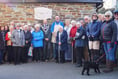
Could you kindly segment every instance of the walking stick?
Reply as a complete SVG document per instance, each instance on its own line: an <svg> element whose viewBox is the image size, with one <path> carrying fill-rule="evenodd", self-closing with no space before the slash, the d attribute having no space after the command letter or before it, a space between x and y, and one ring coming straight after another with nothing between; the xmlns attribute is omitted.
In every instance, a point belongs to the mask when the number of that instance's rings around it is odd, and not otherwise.
<svg viewBox="0 0 118 79"><path fill-rule="evenodd" d="M60 48L61 48L59 44L58 47L58 60L60 64Z"/></svg>
<svg viewBox="0 0 118 79"><path fill-rule="evenodd" d="M73 40L72 43L72 65L74 63L73 56Z"/></svg>

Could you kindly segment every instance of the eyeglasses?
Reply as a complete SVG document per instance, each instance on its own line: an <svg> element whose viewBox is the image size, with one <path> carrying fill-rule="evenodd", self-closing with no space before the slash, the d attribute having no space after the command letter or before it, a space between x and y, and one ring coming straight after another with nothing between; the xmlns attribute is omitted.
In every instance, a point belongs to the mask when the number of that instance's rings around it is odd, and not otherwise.
<svg viewBox="0 0 118 79"><path fill-rule="evenodd" d="M118 15L118 13L115 13L115 15Z"/></svg>
<svg viewBox="0 0 118 79"><path fill-rule="evenodd" d="M110 15L105 15L105 17L110 17Z"/></svg>

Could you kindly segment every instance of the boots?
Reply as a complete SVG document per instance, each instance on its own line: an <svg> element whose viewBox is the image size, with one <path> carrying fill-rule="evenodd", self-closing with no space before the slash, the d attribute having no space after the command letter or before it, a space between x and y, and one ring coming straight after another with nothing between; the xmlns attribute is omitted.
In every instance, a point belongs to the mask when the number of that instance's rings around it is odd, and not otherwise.
<svg viewBox="0 0 118 79"><path fill-rule="evenodd" d="M106 60L106 66L107 68L102 72L108 73L113 71L113 61L107 60Z"/></svg>
<svg viewBox="0 0 118 79"><path fill-rule="evenodd" d="M99 50L94 50L95 52L94 51L94 56L93 61L95 62L99 62L99 55L100 57L99 53L100 55Z"/></svg>
<svg viewBox="0 0 118 79"><path fill-rule="evenodd" d="M94 50L90 50L90 61L93 62L94 52Z"/></svg>

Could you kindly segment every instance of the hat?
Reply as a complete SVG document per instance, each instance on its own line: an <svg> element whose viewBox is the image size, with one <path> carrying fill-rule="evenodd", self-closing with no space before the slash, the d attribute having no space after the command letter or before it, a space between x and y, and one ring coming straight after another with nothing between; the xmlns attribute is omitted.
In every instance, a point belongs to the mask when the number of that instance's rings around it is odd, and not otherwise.
<svg viewBox="0 0 118 79"><path fill-rule="evenodd" d="M118 13L118 9L113 11L115 12L113 13Z"/></svg>

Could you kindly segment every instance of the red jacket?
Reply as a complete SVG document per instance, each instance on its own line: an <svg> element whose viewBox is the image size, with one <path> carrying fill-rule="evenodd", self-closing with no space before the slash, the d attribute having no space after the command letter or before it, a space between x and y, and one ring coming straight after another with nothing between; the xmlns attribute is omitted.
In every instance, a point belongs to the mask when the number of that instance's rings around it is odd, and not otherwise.
<svg viewBox="0 0 118 79"><path fill-rule="evenodd" d="M7 41L11 39L8 37L8 32L5 37L6 42Z"/></svg>
<svg viewBox="0 0 118 79"><path fill-rule="evenodd" d="M77 29L77 27L75 26L71 28L70 33L70 37L75 37Z"/></svg>
<svg viewBox="0 0 118 79"><path fill-rule="evenodd" d="M74 38L76 34L77 28L76 26L73 26L70 31L70 38ZM73 46L75 43L75 39L72 43Z"/></svg>
<svg viewBox="0 0 118 79"><path fill-rule="evenodd" d="M11 46L12 44L12 42L10 38L9 37L9 32L8 32L5 37L6 43L7 41L7 46Z"/></svg>

